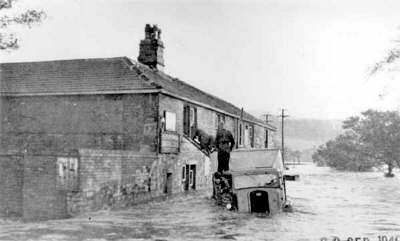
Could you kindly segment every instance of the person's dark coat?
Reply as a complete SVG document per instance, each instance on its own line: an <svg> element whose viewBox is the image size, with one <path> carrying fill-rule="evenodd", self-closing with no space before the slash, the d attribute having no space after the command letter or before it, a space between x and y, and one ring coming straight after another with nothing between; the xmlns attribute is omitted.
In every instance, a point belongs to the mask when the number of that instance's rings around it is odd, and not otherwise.
<svg viewBox="0 0 400 241"><path fill-rule="evenodd" d="M218 130L215 140L215 144L219 152L220 151L231 152L235 145L235 141L231 132L225 129L220 129L222 130Z"/></svg>
<svg viewBox="0 0 400 241"><path fill-rule="evenodd" d="M232 134L230 131L223 129L219 130L218 131L215 140L215 144L217 148L218 152L217 159L218 157L218 167L217 171L222 173L224 171L228 171L229 169L230 152L231 152L235 145L235 142Z"/></svg>
<svg viewBox="0 0 400 241"><path fill-rule="evenodd" d="M214 136L209 135L204 131L200 129L196 129L194 132L192 139L194 140L197 138L198 141L201 149L207 152L208 154L213 152L215 148L215 141L213 137Z"/></svg>

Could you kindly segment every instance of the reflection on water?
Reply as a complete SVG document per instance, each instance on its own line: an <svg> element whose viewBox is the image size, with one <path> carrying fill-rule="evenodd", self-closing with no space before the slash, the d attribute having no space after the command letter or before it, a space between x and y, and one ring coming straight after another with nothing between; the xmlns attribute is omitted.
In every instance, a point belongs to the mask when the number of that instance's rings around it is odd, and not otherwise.
<svg viewBox="0 0 400 241"><path fill-rule="evenodd" d="M281 213L275 216L262 218L247 214L226 211L219 207L203 193L192 194L174 198L161 202L153 202L149 204L139 205L123 211L103 211L85 215L72 219L47 222L26 224L6 221L0 222L0 240L6 239L17 240L205 240L225 239L230 240L318 240L322 237L328 237L337 236L342 238L360 236L369 237L370 240L377 240L377 235L400 235L400 180L398 176L394 178L384 178L382 173L361 173L339 172L309 164L290 168L292 172L300 174L300 180L295 182L288 182L287 186L288 196L294 206L294 211L290 213Z"/></svg>

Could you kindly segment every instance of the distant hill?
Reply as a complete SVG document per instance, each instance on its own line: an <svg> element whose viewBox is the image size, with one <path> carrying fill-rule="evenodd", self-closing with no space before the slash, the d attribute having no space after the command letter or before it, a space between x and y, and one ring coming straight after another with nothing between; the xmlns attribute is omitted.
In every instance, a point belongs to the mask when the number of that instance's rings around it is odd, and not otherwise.
<svg viewBox="0 0 400 241"><path fill-rule="evenodd" d="M335 138L342 130L342 120L327 120L305 119L291 119L289 118L285 120L285 141L288 146L295 150L299 150L301 151L306 149L315 148L331 139ZM281 126L277 125L279 131L276 135L280 140L280 132Z"/></svg>
<svg viewBox="0 0 400 241"><path fill-rule="evenodd" d="M329 120L307 119L299 119L287 118L285 121L285 146L289 147L291 150L296 151L296 150L300 151L300 158L301 162L305 162L312 161L312 155L316 150L319 146L334 138L342 132L342 120ZM278 129L275 135L275 140L279 142L281 141L281 122L277 119L273 119L273 123Z"/></svg>
<svg viewBox="0 0 400 241"><path fill-rule="evenodd" d="M309 149L313 149L325 143L329 140L334 138L341 133L342 129L342 120L328 120L320 119L298 118L294 118L290 117L285 119L285 144L294 150L304 151ZM278 130L275 135L275 139L281 141L281 123L279 118L275 116L276 117L270 117L271 123L278 128ZM262 116L256 112L251 112L257 116ZM261 117L259 118L265 119L265 117Z"/></svg>

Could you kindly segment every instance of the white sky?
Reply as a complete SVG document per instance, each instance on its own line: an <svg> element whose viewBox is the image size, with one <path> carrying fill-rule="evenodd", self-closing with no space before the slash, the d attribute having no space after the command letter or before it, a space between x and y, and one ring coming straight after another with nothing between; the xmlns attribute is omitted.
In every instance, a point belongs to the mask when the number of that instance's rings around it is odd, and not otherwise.
<svg viewBox="0 0 400 241"><path fill-rule="evenodd" d="M29 29L17 29L22 41L20 50L0 53L0 62L7 62L82 58L127 56L137 60L139 42L144 36L144 27L146 23L158 24L162 30L162 38L166 47L164 53L166 72L249 111L255 110L278 114L281 107L287 108L290 116L317 118L344 118L369 108L386 108L397 109L400 105L400 85L395 81L397 74L382 74L368 79L368 70L378 61L382 59L400 33L400 1L396 0L353 0L281 0L247 1L186 1L80 0L19 0L18 7L37 7L46 10L48 17L44 23ZM377 98L381 92L386 94L385 98Z"/></svg>

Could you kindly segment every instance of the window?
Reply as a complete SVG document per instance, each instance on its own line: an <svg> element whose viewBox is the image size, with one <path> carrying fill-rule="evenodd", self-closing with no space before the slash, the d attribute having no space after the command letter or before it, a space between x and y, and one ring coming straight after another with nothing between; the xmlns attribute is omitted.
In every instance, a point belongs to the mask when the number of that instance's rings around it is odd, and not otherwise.
<svg viewBox="0 0 400 241"><path fill-rule="evenodd" d="M171 193L172 191L172 181L173 177L171 172L167 172L169 173L166 173L166 180L164 188L164 193Z"/></svg>
<svg viewBox="0 0 400 241"><path fill-rule="evenodd" d="M242 146L243 144L243 135L242 137L243 130L242 123L239 123L239 145Z"/></svg>
<svg viewBox="0 0 400 241"><path fill-rule="evenodd" d="M194 134L194 132L197 128L197 108L192 106L186 105L184 107L184 119L183 117L184 123L184 134L190 137Z"/></svg>
<svg viewBox="0 0 400 241"><path fill-rule="evenodd" d="M254 127L255 126L251 125L249 127L249 135L250 147L253 148L254 148Z"/></svg>
<svg viewBox="0 0 400 241"><path fill-rule="evenodd" d="M191 189L196 189L196 166L195 164L193 165L188 165L189 171L189 182L188 182L190 190Z"/></svg>
<svg viewBox="0 0 400 241"><path fill-rule="evenodd" d="M196 120L196 115L195 110L192 106L190 109L190 127L193 127L196 121L195 118Z"/></svg>
<svg viewBox="0 0 400 241"><path fill-rule="evenodd" d="M165 130L170 131L176 131L176 113L165 111L164 112L164 118L165 126Z"/></svg>
<svg viewBox="0 0 400 241"><path fill-rule="evenodd" d="M182 167L182 178L183 190L187 191L191 189L196 189L196 165L194 164L186 164L186 165Z"/></svg>
<svg viewBox="0 0 400 241"><path fill-rule="evenodd" d="M268 131L269 130L265 129L265 148L268 148L268 143L269 145L268 141L269 141L268 135Z"/></svg>
<svg viewBox="0 0 400 241"><path fill-rule="evenodd" d="M247 125L245 125L244 132L244 146L247 147L248 147L250 143L249 144L250 139L249 126Z"/></svg>

